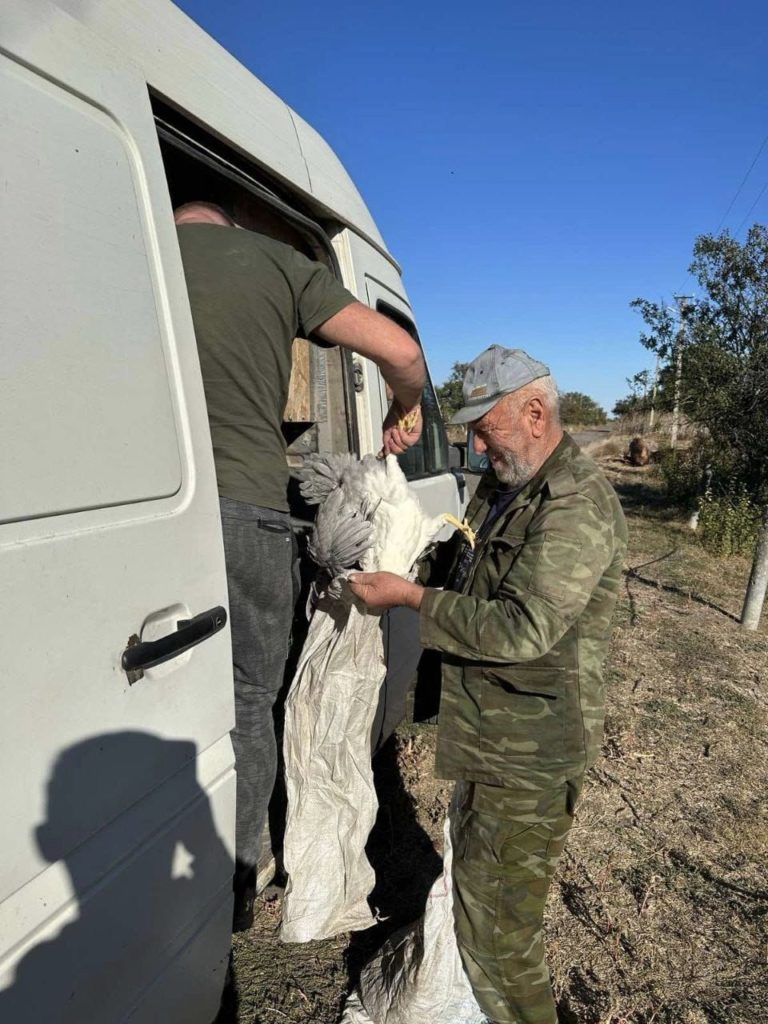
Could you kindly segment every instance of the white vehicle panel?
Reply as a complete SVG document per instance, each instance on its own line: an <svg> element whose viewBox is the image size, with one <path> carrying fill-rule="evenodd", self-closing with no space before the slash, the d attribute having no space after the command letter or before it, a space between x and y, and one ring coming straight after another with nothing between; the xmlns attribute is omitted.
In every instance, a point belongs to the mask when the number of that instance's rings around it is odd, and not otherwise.
<svg viewBox="0 0 768 1024"><path fill-rule="evenodd" d="M200 122L301 191L314 197L337 217L356 228L384 252L385 246L375 222L346 170L325 141L286 104L168 0L101 0L85 3L81 0L60 0L58 4L119 49L124 59L134 63L151 87Z"/></svg>
<svg viewBox="0 0 768 1024"><path fill-rule="evenodd" d="M132 634L144 639L175 633L178 621L227 603L217 495L202 384L171 210L145 80L72 18L43 3L15 6L3 27L3 69L18 104L2 121L3 131L41 133L38 152L30 142L19 147L6 180L7 206L29 223L15 226L14 248L32 244L17 257L30 281L13 278L21 293L0 336L0 365L14 373L13 493L0 490L0 608L5 735L0 746L4 833L0 875L0 1019L18 1022L151 1020L139 1004L167 967L182 973L194 957L200 983L176 994L168 1022L209 1024L220 990L229 943L234 835L234 773L229 731L234 720L229 635L225 629L130 684L120 660ZM55 256L62 264L67 226L76 240L60 270L69 294L46 262L44 223L36 224L32 190L48 183L51 194L38 197ZM95 165L74 178L77 156L98 153ZM64 375L77 397L73 406L59 393ZM84 437L90 402L94 438ZM198 974L202 949L210 973Z"/></svg>
<svg viewBox="0 0 768 1024"><path fill-rule="evenodd" d="M129 139L111 117L79 96L0 56L0 86L5 104L0 131L4 184L0 199L4 237L16 239L13 258L6 261L0 284L0 378L5 382L0 412L0 522L175 495L181 485L181 468L158 315L143 228L145 198Z"/></svg>

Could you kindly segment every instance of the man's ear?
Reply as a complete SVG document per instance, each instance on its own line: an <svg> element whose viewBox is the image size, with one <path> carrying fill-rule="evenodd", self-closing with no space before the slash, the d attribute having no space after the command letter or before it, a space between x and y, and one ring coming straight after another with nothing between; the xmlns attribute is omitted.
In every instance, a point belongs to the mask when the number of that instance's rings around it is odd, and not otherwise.
<svg viewBox="0 0 768 1024"><path fill-rule="evenodd" d="M546 425L546 412L543 404L540 398L536 397L532 397L529 401L527 407L527 416L530 424L532 436L536 438L540 438L544 434Z"/></svg>

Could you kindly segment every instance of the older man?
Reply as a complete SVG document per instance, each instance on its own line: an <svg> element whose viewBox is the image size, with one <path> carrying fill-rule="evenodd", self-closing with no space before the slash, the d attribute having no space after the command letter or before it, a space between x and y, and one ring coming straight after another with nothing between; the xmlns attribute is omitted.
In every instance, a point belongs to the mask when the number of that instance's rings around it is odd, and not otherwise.
<svg viewBox="0 0 768 1024"><path fill-rule="evenodd" d="M383 426L383 449L400 454L417 441L421 431L420 401L426 375L419 345L395 323L358 302L322 264L309 259L291 247L257 233L239 229L224 210L208 202L193 202L176 209L175 217L200 359L219 491L227 573L233 651L236 724L232 734L237 773L236 877L234 927L239 930L250 926L263 827L276 774L277 756L272 711L284 673L294 601L292 578L295 555L287 498L289 476L281 422L288 394L294 337L298 335L350 348L376 362L395 397Z"/></svg>
<svg viewBox="0 0 768 1024"><path fill-rule="evenodd" d="M543 912L548 889L573 818L585 770L596 758L602 735L604 698L603 669L626 545L626 526L617 497L599 469L564 432L559 423L556 387L547 367L520 350L492 346L470 364L464 382L464 407L452 421L470 425L477 453L487 452L490 465L468 510L469 524L478 532L474 548L458 536L440 547L423 568L421 585L387 573L357 574L350 583L355 594L376 610L401 605L419 610L422 645L442 652L442 689L436 770L440 777L458 780L462 806L454 865L455 923L461 957L481 1008L495 1024L556 1024L556 1014L542 940Z"/></svg>

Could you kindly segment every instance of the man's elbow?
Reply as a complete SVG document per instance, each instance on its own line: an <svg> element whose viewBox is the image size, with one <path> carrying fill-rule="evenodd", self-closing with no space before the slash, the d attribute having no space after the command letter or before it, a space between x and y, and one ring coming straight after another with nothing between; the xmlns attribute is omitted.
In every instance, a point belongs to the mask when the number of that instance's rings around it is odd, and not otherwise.
<svg viewBox="0 0 768 1024"><path fill-rule="evenodd" d="M426 380L426 367L420 347L410 336L403 332L405 336L399 343L394 352L390 357L393 366L415 380L419 377L422 388Z"/></svg>

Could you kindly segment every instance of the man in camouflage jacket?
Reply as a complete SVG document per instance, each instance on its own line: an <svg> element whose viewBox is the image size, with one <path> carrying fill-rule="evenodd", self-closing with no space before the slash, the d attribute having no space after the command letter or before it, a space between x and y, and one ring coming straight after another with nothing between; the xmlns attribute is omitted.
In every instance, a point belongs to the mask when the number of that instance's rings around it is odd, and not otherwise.
<svg viewBox="0 0 768 1024"><path fill-rule="evenodd" d="M543 912L549 885L572 821L585 770L595 760L601 743L604 709L603 667L626 547L626 526L617 496L595 463L561 430L557 410L557 392L548 369L521 351L492 346L469 366L464 383L465 406L454 420L472 426L476 452L487 452L490 464L468 509L467 521L477 536L473 547L457 533L422 565L418 584L384 572L352 576L352 590L375 610L401 605L419 610L422 645L442 653L442 688L436 771L439 777L457 780L461 808L455 828L454 891L456 931L461 957L481 1008L494 1024L555 1024L557 1019L542 940Z"/></svg>

